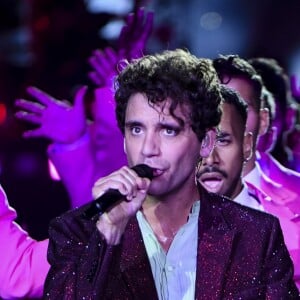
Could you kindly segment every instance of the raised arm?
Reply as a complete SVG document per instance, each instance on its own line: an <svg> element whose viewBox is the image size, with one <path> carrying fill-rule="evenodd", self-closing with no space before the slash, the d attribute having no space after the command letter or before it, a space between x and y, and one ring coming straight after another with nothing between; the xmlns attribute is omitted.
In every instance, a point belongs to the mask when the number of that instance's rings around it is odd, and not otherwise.
<svg viewBox="0 0 300 300"><path fill-rule="evenodd" d="M146 45L152 31L154 13L150 11L146 13L143 8L139 8L136 13L130 13L125 20L125 24L122 29L117 43L118 47L116 51L108 47L103 50L95 50L89 60L92 70L88 75L94 84L100 87L106 86L111 87L113 82L113 78L122 68L122 60L126 60L130 61L133 59L138 58L144 55Z"/></svg>
<svg viewBox="0 0 300 300"><path fill-rule="evenodd" d="M0 297L5 299L26 298L31 298L41 297L46 276L49 269L49 265L46 258L47 254L48 240L40 241L39 242L29 237L28 233L21 228L15 221L17 217L16 211L10 207L5 193L0 185L0 254Z"/></svg>
<svg viewBox="0 0 300 300"><path fill-rule="evenodd" d="M19 119L30 123L36 125L36 129L25 131L24 138L36 138L41 137L49 139L52 142L48 149L48 154L55 166L69 194L72 208L81 205L91 200L91 191L94 179L94 159L91 147L89 135L89 129L84 110L84 98L87 87L80 88L76 93L73 105L65 101L61 101L54 98L48 94L34 87L30 87L27 92L34 98L35 102L23 99L17 100L16 105L18 109L16 116Z"/></svg>

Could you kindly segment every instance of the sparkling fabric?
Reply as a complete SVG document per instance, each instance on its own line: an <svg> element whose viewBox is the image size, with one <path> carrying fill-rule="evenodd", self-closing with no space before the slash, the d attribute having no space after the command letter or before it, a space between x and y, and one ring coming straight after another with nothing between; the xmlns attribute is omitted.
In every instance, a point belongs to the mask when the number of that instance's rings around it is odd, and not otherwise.
<svg viewBox="0 0 300 300"><path fill-rule="evenodd" d="M275 299L300 299L299 294L293 280L293 269L291 260L285 245L279 223L275 217L243 206L230 200L211 194L204 193L201 197L201 208L198 223L198 236L195 299ZM136 218L132 218L125 231L121 243L117 246L108 246L96 229L95 220L84 220L81 215L85 208L69 212L51 222L49 234L50 238L48 254L48 259L51 265L45 285L44 298L49 299L136 299L149 300L158 299L151 268L143 241L141 232Z"/></svg>

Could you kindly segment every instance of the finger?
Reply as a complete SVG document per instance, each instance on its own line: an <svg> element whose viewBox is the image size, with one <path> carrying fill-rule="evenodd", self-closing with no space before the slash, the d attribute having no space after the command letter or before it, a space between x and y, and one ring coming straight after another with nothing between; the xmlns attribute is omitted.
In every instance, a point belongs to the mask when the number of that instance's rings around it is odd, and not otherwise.
<svg viewBox="0 0 300 300"><path fill-rule="evenodd" d="M100 78L97 73L98 72L92 71L90 72L88 72L88 76L93 83L99 86L103 85L103 80L101 79Z"/></svg>
<svg viewBox="0 0 300 300"><path fill-rule="evenodd" d="M17 99L15 102L15 104L17 107L32 113L41 114L42 112L45 108L45 106L44 106L39 103L34 102L25 100L26 99Z"/></svg>
<svg viewBox="0 0 300 300"><path fill-rule="evenodd" d="M87 90L87 86L82 86L76 91L74 101L74 108L84 111L84 98Z"/></svg>
<svg viewBox="0 0 300 300"><path fill-rule="evenodd" d="M42 104L46 106L47 106L53 102L56 102L57 100L48 94L41 90L35 87L28 87L27 90L27 92Z"/></svg>
<svg viewBox="0 0 300 300"><path fill-rule="evenodd" d="M127 48L128 39L129 41L130 39L129 33L130 31L130 26L128 25L124 25L121 30L118 41L118 47L119 49L126 48Z"/></svg>
<svg viewBox="0 0 300 300"><path fill-rule="evenodd" d="M136 180L138 177L136 173L128 168L129 167L124 167L119 170L105 177L98 180L95 184L93 190L93 195L96 194L103 194L103 191L107 191L109 189L116 189L129 200L136 196L137 190L137 185Z"/></svg>
<svg viewBox="0 0 300 300"><path fill-rule="evenodd" d="M118 58L115 50L109 47L105 48L104 50L108 59L111 63L113 65L115 65L117 62Z"/></svg>
<svg viewBox="0 0 300 300"><path fill-rule="evenodd" d="M23 135L24 138L35 138L44 137L45 135L41 128L37 128L39 129L29 130L24 132Z"/></svg>
<svg viewBox="0 0 300 300"><path fill-rule="evenodd" d="M29 113L24 111L20 111L15 113L15 117L16 117L21 120L34 124L39 125L41 125L42 121L41 116L34 114Z"/></svg>
<svg viewBox="0 0 300 300"><path fill-rule="evenodd" d="M132 24L133 26L135 19L135 15L137 15L133 13L129 13L127 16L125 21L126 25L124 25L125 28L125 26L132 29Z"/></svg>
<svg viewBox="0 0 300 300"><path fill-rule="evenodd" d="M130 26L130 32L131 40L135 41L137 39L140 37L144 29L144 10L143 8L139 8L133 16L133 19L130 24L127 25Z"/></svg>
<svg viewBox="0 0 300 300"><path fill-rule="evenodd" d="M151 33L153 28L154 13L155 12L151 11L147 13L145 24L142 36L142 38L144 41L145 44L146 42L149 37Z"/></svg>
<svg viewBox="0 0 300 300"><path fill-rule="evenodd" d="M140 191L147 191L151 183L151 180L147 178L140 178L140 176L137 180L137 184L139 192Z"/></svg>
<svg viewBox="0 0 300 300"><path fill-rule="evenodd" d="M141 27L143 27L144 15L144 10L143 8L139 8L135 14L134 17L133 22L134 30L140 30Z"/></svg>
<svg viewBox="0 0 300 300"><path fill-rule="evenodd" d="M103 78L108 75L107 74L112 72L112 69L111 62L108 61L108 58L107 58L105 53L103 52L99 53L95 53L95 55L89 59L89 62L90 64L100 76L101 77ZM105 81L104 78L103 81Z"/></svg>
<svg viewBox="0 0 300 300"><path fill-rule="evenodd" d="M115 54L113 49L108 47L103 50L102 55L96 54L96 57L100 66L101 69L106 73L114 73L114 69L117 61L117 57Z"/></svg>
<svg viewBox="0 0 300 300"><path fill-rule="evenodd" d="M128 188L129 185L124 181L125 180L121 181L120 178L111 178L103 181L100 182L102 183L95 184L92 190L92 192L94 199L96 199L100 197L104 194L109 190L111 189L119 191L124 197L125 199L130 192L130 188Z"/></svg>

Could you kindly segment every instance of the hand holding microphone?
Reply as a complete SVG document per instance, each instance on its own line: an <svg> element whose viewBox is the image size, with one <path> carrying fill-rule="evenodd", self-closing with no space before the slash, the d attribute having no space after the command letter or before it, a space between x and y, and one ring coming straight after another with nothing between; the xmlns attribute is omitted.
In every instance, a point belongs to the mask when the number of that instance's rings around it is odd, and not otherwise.
<svg viewBox="0 0 300 300"><path fill-rule="evenodd" d="M96 192L95 190L103 189L107 185L113 186L113 188L109 188L106 192L97 197L91 204L85 212L83 217L90 219L97 214L102 215L106 211L111 208L119 202L128 199L132 196L134 196L139 192L139 188L136 184L137 179L136 175L142 178L147 178L152 180L153 176L153 169L145 164L140 164L130 168L124 167L118 171L113 173L105 178L101 178L94 186L94 192Z"/></svg>

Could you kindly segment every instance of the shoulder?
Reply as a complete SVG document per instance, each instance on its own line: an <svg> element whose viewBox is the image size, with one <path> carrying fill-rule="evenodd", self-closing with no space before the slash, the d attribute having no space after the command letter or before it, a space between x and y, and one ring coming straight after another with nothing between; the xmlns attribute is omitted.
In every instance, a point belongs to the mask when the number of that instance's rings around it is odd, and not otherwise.
<svg viewBox="0 0 300 300"><path fill-rule="evenodd" d="M209 193L207 196L211 206L215 210L217 210L220 214L231 227L235 227L248 226L249 229L260 228L271 228L279 226L279 220L274 216L265 212L260 211L240 204L235 202L227 197L215 194Z"/></svg>

